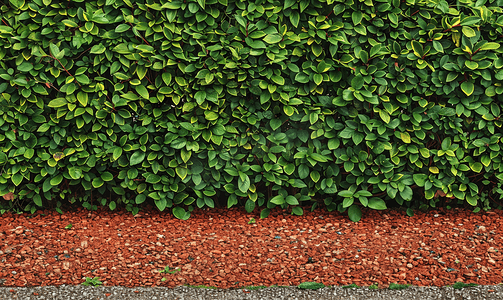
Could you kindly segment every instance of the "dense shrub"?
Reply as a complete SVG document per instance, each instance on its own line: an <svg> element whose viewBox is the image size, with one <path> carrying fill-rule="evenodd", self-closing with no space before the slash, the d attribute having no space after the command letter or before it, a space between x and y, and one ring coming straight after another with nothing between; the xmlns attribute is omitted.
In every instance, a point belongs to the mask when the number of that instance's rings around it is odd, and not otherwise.
<svg viewBox="0 0 503 300"><path fill-rule="evenodd" d="M260 205L264 218L274 206L291 207L294 214L303 214L300 203L325 204L328 210L348 211L351 220L360 220L362 206L383 210L392 200L409 208L436 206L440 196L452 197L479 209L501 200L503 175L501 129L503 63L501 43L503 21L502 0L455 1L375 0L356 1L310 0L258 0L254 1L212 0L157 1L104 0L92 1L10 0L1 4L0 46L0 167L0 194L12 201L2 203L4 209L33 211L42 206L59 208L64 201L77 202L94 210L93 200L114 210L119 203L135 214L146 200L153 201L160 211L170 207L177 218L188 218L193 207L211 207L223 199L229 207L240 203L249 211Z"/></svg>

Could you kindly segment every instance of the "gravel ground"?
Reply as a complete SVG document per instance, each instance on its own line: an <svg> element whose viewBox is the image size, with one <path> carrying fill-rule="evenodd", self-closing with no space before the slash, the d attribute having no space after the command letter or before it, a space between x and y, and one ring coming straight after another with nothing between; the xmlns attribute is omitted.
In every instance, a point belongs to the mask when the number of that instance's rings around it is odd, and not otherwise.
<svg viewBox="0 0 503 300"><path fill-rule="evenodd" d="M17 287L13 288L5 287L0 288L0 299L5 300L17 299L28 300L123 300L159 300L163 299L184 300L232 300L237 299L242 300L249 299L260 300L287 299L295 300L312 299L322 300L326 299L343 300L431 300L456 300L460 299L481 300L503 299L503 285L493 286L482 286L468 287L461 289L455 289L451 287L422 287L412 286L403 290L391 290L387 289L373 290L366 287L349 289L340 287L334 287L315 290L302 290L296 287L273 287L255 290L236 289L232 290L183 287L177 287L173 289L165 288L141 288L74 286L63 285L58 287L53 286L22 288Z"/></svg>

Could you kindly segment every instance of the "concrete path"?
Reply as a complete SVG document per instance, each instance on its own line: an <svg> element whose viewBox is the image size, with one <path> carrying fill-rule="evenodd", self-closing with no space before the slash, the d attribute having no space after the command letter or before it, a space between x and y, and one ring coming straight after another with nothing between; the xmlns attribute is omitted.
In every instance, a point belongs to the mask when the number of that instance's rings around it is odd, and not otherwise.
<svg viewBox="0 0 503 300"><path fill-rule="evenodd" d="M253 300L274 300L279 299L304 300L311 299L322 300L326 299L335 300L459 300L463 299L478 300L503 300L503 285L466 287L462 289L455 289L451 287L418 287L412 286L402 290L391 290L387 289L373 290L366 287L349 289L340 287L323 288L316 290L303 290L296 287L271 287L263 289L253 290L234 289L236 290L208 289L185 287L178 287L173 289L165 288L135 288L113 287L71 286L63 286L56 287L8 288L10 287L0 287L0 299L5 300L17 299L28 300L161 300Z"/></svg>

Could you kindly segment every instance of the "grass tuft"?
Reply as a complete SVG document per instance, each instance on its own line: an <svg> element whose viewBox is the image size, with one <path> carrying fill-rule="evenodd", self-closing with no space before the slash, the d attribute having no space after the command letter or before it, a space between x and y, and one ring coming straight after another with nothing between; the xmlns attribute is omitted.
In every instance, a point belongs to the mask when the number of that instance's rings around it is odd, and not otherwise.
<svg viewBox="0 0 503 300"><path fill-rule="evenodd" d="M411 285L409 284L404 284L406 285L400 284L391 283L389 286L389 289L394 290L400 290L408 288Z"/></svg>
<svg viewBox="0 0 503 300"><path fill-rule="evenodd" d="M359 288L359 286L353 283L353 284L342 286L342 288Z"/></svg>
<svg viewBox="0 0 503 300"><path fill-rule="evenodd" d="M468 284L461 282L457 282L451 286L455 289L461 289L465 287L476 286L478 285L476 283L472 283Z"/></svg>

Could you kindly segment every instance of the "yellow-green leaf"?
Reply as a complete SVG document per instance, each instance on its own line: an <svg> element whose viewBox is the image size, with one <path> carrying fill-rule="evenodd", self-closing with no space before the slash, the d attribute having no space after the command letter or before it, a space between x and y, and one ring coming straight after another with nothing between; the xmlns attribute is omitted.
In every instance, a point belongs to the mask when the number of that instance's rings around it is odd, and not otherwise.
<svg viewBox="0 0 503 300"><path fill-rule="evenodd" d="M461 83L461 88L464 93L468 96L470 96L474 91L474 85L473 83L468 81L463 81L465 82Z"/></svg>
<svg viewBox="0 0 503 300"><path fill-rule="evenodd" d="M411 143L411 139L409 133L407 132L401 132L400 135L403 142L407 143Z"/></svg>
<svg viewBox="0 0 503 300"><path fill-rule="evenodd" d="M176 170L176 173L183 181L186 177L188 172L186 168L178 167L174 170Z"/></svg>

